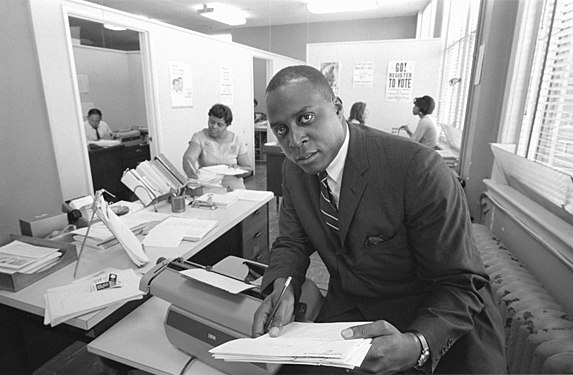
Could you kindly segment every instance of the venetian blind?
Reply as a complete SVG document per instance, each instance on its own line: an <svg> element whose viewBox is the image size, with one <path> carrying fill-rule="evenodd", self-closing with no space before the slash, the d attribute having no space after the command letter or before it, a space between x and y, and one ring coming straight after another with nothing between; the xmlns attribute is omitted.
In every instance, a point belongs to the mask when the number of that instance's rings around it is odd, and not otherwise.
<svg viewBox="0 0 573 375"><path fill-rule="evenodd" d="M573 0L546 0L537 41L532 72L532 80L528 90L526 109L526 115L531 112L534 116L525 116L526 122L522 128L518 150L518 154L524 155L529 159L544 164L573 176Z"/></svg>
<svg viewBox="0 0 573 375"><path fill-rule="evenodd" d="M480 0L455 0L446 3L449 8L447 20L444 25L446 45L441 77L441 81L437 115L438 123L442 125L447 125L462 130L463 126L467 102L475 43Z"/></svg>

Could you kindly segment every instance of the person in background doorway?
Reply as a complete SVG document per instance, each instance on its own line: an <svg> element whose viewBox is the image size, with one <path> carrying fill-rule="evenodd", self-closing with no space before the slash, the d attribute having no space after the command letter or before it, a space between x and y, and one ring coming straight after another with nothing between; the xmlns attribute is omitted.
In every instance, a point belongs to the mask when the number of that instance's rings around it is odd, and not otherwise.
<svg viewBox="0 0 573 375"><path fill-rule="evenodd" d="M103 139L114 139L113 133L111 129L107 123L102 120L102 113L98 108L93 108L88 111L87 119L84 123L86 137L88 141L97 141Z"/></svg>
<svg viewBox="0 0 573 375"><path fill-rule="evenodd" d="M438 126L432 115L435 108L435 103L432 97L425 95L427 96L419 97L414 99L414 106L412 110L413 115L417 115L420 119L415 131L413 132L409 129L408 125L401 126L398 130L404 129L413 141L421 143L430 148L434 149L438 148L439 132Z"/></svg>
<svg viewBox="0 0 573 375"><path fill-rule="evenodd" d="M348 121L353 124L365 125L365 122L368 116L368 111L366 103L362 102L355 102L351 107L349 116Z"/></svg>
<svg viewBox="0 0 573 375"><path fill-rule="evenodd" d="M240 140L238 136L227 129L231 125L233 118L232 111L228 106L221 104L214 104L208 112L208 127L194 134L189 142L189 145L183 156L183 168L187 176L191 178L197 178L194 168L198 165L200 167L204 167L224 164L240 168L246 172L240 175L224 176L222 181L223 187L234 189L245 189L243 179L251 174L253 169L249 159L247 145Z"/></svg>
<svg viewBox="0 0 573 375"><path fill-rule="evenodd" d="M254 109L255 107L254 116L254 123L257 124L265 124L266 126L267 117L265 113L256 111L256 107L258 106L258 102L257 99L254 99Z"/></svg>
<svg viewBox="0 0 573 375"><path fill-rule="evenodd" d="M357 373L387 374L400 372L409 373L498 374L506 372L503 323L495 304L489 279L475 246L467 203L463 190L439 154L417 143L368 127L347 123L341 104L321 72L309 66L291 66L281 70L270 81L266 90L267 113L270 125L286 158L282 168L283 199L279 213L279 235L272 245L269 265L264 274L261 290L266 297L255 314L251 334L256 337L268 332L271 337L281 336L281 329L291 321L312 255L317 251L330 274L328 290L315 322L358 322L338 333L345 339L372 338L372 345ZM323 366L284 366L280 374L346 374L348 370ZM293 280L281 294L289 276Z"/></svg>

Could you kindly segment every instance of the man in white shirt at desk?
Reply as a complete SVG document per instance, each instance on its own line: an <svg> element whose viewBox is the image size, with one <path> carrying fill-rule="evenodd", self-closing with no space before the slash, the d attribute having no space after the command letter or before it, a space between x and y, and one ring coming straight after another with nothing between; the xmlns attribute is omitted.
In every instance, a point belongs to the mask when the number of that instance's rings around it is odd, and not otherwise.
<svg viewBox="0 0 573 375"><path fill-rule="evenodd" d="M112 139L114 138L112 130L106 122L102 121L102 113L98 108L93 108L88 111L88 117L84 124L85 129L86 137L88 141L97 141L103 139Z"/></svg>

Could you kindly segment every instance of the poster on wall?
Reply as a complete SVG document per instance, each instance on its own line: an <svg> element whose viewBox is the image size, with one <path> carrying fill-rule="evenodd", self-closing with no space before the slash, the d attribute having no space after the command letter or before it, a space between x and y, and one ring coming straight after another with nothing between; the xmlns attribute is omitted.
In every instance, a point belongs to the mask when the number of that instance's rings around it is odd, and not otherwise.
<svg viewBox="0 0 573 375"><path fill-rule="evenodd" d="M220 93L221 103L227 105L233 105L233 72L230 67L220 66Z"/></svg>
<svg viewBox="0 0 573 375"><path fill-rule="evenodd" d="M386 101L392 101L396 102L407 101L411 101L412 99L413 76L415 67L415 61L405 61L397 60L395 61L389 61L388 64L386 88Z"/></svg>
<svg viewBox="0 0 573 375"><path fill-rule="evenodd" d="M353 79L353 87L372 87L373 83L374 67L374 62L356 62L354 66Z"/></svg>
<svg viewBox="0 0 573 375"><path fill-rule="evenodd" d="M191 107L193 104L191 73L191 64L179 62L170 62L169 67L169 75L171 90L171 101L172 107Z"/></svg>
<svg viewBox="0 0 573 375"><path fill-rule="evenodd" d="M335 95L338 95L339 80L340 64L339 62L325 62L320 64L320 70L327 80Z"/></svg>

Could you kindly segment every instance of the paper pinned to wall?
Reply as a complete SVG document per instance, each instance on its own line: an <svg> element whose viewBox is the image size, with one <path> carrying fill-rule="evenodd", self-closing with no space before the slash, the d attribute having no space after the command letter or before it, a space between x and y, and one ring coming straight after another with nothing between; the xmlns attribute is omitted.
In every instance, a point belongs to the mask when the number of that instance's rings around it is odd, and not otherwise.
<svg viewBox="0 0 573 375"><path fill-rule="evenodd" d="M386 88L386 100L398 102L401 101L408 101L412 100L412 91L414 80L415 61L411 60L407 61L403 60L388 61Z"/></svg>
<svg viewBox="0 0 573 375"><path fill-rule="evenodd" d="M171 89L171 101L172 107L192 107L193 103L192 77L191 64L180 62L169 62L169 82Z"/></svg>
<svg viewBox="0 0 573 375"><path fill-rule="evenodd" d="M221 103L228 105L233 105L234 97L233 74L232 68L225 66L220 66L220 91Z"/></svg>

